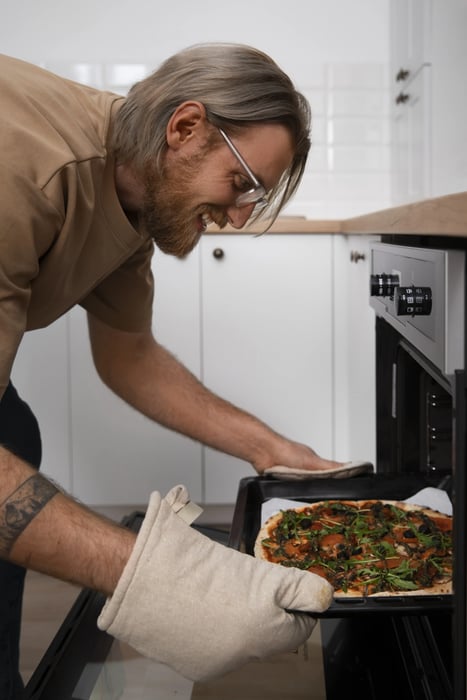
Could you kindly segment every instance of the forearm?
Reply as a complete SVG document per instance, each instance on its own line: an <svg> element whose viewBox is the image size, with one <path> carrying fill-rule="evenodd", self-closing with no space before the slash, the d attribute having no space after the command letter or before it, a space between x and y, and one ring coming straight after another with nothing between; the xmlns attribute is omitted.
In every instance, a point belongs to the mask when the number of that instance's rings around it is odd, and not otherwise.
<svg viewBox="0 0 467 700"><path fill-rule="evenodd" d="M112 593L132 550L135 538L133 533L94 513L59 491L54 485L24 462L0 446L0 557L22 566L108 594Z"/></svg>
<svg viewBox="0 0 467 700"><path fill-rule="evenodd" d="M238 408L214 394L205 387L148 333L127 333L113 329L89 316L90 333L95 365L103 381L122 398L139 411L159 423L214 448L250 462L260 474L270 466L280 465L308 469L324 469L334 467L338 464L322 458L309 447L283 437L251 414Z"/></svg>
<svg viewBox="0 0 467 700"><path fill-rule="evenodd" d="M278 450L283 439L258 419L211 392L171 354L152 339L145 338L133 348L131 363L123 356L114 355L113 362L96 362L101 378L115 393L139 411L158 423L212 447L255 464L267 466L268 456L274 443Z"/></svg>

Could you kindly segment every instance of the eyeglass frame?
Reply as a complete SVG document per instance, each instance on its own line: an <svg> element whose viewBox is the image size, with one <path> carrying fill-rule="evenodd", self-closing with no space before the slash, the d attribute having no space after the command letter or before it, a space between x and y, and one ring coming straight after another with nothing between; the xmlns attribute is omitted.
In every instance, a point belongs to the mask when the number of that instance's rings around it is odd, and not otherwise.
<svg viewBox="0 0 467 700"><path fill-rule="evenodd" d="M233 154L242 166L254 186L247 191L241 193L237 196L235 201L236 207L240 208L254 204L257 206L266 206L268 203L266 197L267 191L255 175L231 140L222 128L217 127L225 142Z"/></svg>

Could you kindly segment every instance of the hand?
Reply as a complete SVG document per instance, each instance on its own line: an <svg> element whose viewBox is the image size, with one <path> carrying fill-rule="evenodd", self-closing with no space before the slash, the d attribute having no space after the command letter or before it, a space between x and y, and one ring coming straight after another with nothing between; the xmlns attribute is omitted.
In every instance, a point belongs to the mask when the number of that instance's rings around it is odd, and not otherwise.
<svg viewBox="0 0 467 700"><path fill-rule="evenodd" d="M321 458L309 447L300 443L283 440L284 444L278 454L274 463L264 468L256 467L259 473L285 479L341 478L345 478L373 471L374 467L371 463L366 461L338 462Z"/></svg>
<svg viewBox="0 0 467 700"><path fill-rule="evenodd" d="M323 612L332 601L332 588L324 579L309 572L286 568L260 560L213 542L188 526L175 511L189 499L185 488L177 486L163 500L158 492L152 494L146 516L131 556L113 595L106 603L98 621L99 627L134 647L139 652L168 665L191 680L204 680L221 675L252 660L295 649L310 636L316 621L304 612Z"/></svg>
<svg viewBox="0 0 467 700"><path fill-rule="evenodd" d="M261 460L254 464L258 473L262 474L265 470L277 465L285 465L289 468L312 471L332 470L342 467L344 463L326 459L321 457L311 448L304 444L288 440L279 436L279 439L274 443L270 453L261 456Z"/></svg>

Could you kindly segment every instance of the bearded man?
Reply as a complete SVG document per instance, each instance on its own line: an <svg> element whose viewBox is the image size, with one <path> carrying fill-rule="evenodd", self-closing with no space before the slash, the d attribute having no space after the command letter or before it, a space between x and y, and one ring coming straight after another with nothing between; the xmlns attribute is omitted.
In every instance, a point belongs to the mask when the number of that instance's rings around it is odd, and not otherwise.
<svg viewBox="0 0 467 700"><path fill-rule="evenodd" d="M150 259L155 245L164 252L183 258L193 249L209 222L238 228L262 216L269 226L294 193L303 173L309 149L310 107L285 74L268 56L248 46L220 44L194 46L172 57L123 97L74 83L16 59L0 57L0 178L2 195L0 213L0 579L0 695L3 700L20 697L22 683L18 673L18 639L24 566L103 592L109 597L98 624L145 654L168 664L190 678L210 678L254 659L298 646L310 633L315 621L302 611L324 611L331 601L330 585L313 574L278 567L231 550L200 535L182 518L190 498L183 487L176 487L164 498L154 492L139 536L86 509L37 472L41 455L40 430L30 408L11 385L10 372L24 332L47 326L78 303L87 311L94 362L101 379L121 398L153 420L205 444L250 462L259 474L278 465L295 470L340 470L343 465L319 457L311 448L278 435L264 423L211 393L153 337L151 327L153 288Z"/></svg>

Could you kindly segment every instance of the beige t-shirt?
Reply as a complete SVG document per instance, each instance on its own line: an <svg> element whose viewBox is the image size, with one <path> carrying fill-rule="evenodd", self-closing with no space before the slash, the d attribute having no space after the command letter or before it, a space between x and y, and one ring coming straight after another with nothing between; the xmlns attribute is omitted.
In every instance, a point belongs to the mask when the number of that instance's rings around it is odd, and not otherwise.
<svg viewBox="0 0 467 700"><path fill-rule="evenodd" d="M8 381L13 361L24 331L47 326L77 303L113 327L132 332L150 328L153 291L151 268L153 242L132 227L120 206L114 185L114 163L106 150L113 115L124 98L71 82L26 63L0 55L0 397Z"/></svg>

